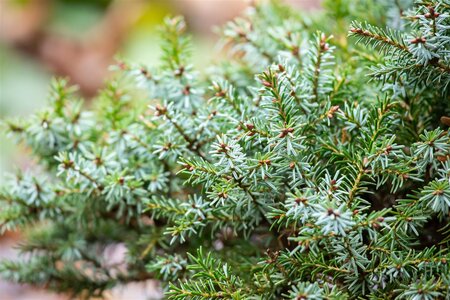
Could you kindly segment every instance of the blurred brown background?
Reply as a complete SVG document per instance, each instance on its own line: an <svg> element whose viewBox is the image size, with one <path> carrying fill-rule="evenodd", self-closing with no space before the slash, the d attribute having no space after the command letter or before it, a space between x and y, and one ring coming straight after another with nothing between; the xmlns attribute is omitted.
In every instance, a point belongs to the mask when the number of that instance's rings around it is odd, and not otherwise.
<svg viewBox="0 0 450 300"><path fill-rule="evenodd" d="M159 56L159 41L156 27L166 15L181 14L185 16L194 39L194 64L205 62L205 58L212 58L214 54L211 50L216 38L212 32L213 27L223 24L243 11L251 0L0 0L0 118L25 117L45 105L48 83L52 76L66 76L79 86L81 94L87 98L93 97L108 75L108 66L114 62L114 57L117 53L128 60L149 65L155 64ZM68 296L52 294L43 290L11 284L0 280L0 300L27 299L68 299ZM19 150L0 133L0 179L15 166L26 169L30 167L30 161L24 158L24 152ZM159 299L157 283L148 282L143 284L127 286L113 291L108 295L108 299ZM13 247L20 239L20 233L8 233L0 237L0 258L14 258L17 254ZM295 9L310 10L319 9L320 0L283 0Z"/></svg>

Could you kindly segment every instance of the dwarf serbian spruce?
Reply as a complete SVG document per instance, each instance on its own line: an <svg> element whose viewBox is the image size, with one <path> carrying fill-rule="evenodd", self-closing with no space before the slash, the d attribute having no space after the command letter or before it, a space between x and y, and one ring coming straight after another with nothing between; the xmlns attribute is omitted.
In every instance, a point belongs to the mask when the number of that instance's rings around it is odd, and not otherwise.
<svg viewBox="0 0 450 300"><path fill-rule="evenodd" d="M161 66L152 68L121 61L117 63L115 76L99 93L90 111L84 109L75 91L65 79L52 81L49 107L28 120L7 122L9 133L31 149L40 166L36 172L23 172L12 176L1 192L0 230L20 229L28 233L19 250L26 254L21 260L1 262L0 273L10 281L34 284L84 297L98 295L117 285L158 278L168 299L450 299L450 214L450 98L450 4L449 0L403 1L323 1L325 10L307 18L273 1L249 7L247 14L224 25L221 41L226 57L211 67L193 68L190 52L192 47L183 18L166 19L163 26ZM107 254L123 244L127 250L124 263L111 263Z"/></svg>

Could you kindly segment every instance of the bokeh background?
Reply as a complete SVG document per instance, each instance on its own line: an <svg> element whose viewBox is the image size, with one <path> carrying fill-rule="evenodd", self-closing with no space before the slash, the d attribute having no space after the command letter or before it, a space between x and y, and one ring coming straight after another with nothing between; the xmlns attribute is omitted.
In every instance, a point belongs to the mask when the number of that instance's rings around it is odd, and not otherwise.
<svg viewBox="0 0 450 300"><path fill-rule="evenodd" d="M217 37L213 29L243 12L251 0L0 0L0 119L25 117L45 106L49 82L52 76L61 76L70 78L71 82L79 86L80 95L88 101L93 98L108 76L108 67L118 55L131 61L149 65L156 64L160 55L159 46L158 26L166 15L184 14L194 40L193 63L201 69L208 66L208 62L218 55L213 51ZM27 156L26 150L13 144L2 131L0 137L0 180L15 168L26 169L32 167L32 161ZM27 286L18 286L0 280L0 300L69 299L68 295L58 295ZM150 281L146 283L131 285L113 291L108 295L109 299L120 300L159 299L158 283ZM20 240L20 232L9 232L0 236L0 258L14 258L17 254L14 247ZM320 8L320 0L279 0L286 3L294 9L313 11Z"/></svg>

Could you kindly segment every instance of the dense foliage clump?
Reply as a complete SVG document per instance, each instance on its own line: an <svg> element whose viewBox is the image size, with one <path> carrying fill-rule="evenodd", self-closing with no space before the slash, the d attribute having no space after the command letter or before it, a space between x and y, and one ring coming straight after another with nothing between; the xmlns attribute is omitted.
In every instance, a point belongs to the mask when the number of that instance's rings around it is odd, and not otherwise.
<svg viewBox="0 0 450 300"><path fill-rule="evenodd" d="M91 111L85 109L65 79L52 82L50 107L27 121L9 121L9 132L31 148L41 167L37 174L17 173L1 191L0 230L26 229L27 238L19 249L27 255L21 261L3 261L0 267L3 276L16 282L36 284L82 296L97 295L117 284L159 278L168 299L450 299L450 117L450 4L449 0L407 1L324 1L325 10L312 17L304 17L274 2L252 5L246 15L225 25L221 39L226 59L198 74L191 65L190 44L183 18L167 19L163 25L161 66L153 69L120 61L115 67L117 74L99 94ZM110 263L107 252L124 244L127 250L125 263Z"/></svg>

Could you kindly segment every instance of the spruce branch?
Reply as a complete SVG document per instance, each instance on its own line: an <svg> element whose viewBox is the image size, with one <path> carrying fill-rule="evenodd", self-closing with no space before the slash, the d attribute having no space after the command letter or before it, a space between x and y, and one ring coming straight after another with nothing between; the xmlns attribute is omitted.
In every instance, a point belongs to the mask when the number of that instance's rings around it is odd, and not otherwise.
<svg viewBox="0 0 450 300"><path fill-rule="evenodd" d="M26 256L0 263L0 274L9 280L71 293L76 297L101 296L111 288L132 282L158 278L168 299L346 299L443 298L450 292L448 269L450 234L450 137L447 129L450 104L447 100L449 83L449 5L447 0L407 1L324 1L327 10L304 18L272 1L252 5L246 16L227 24L223 30L225 61L215 63L199 76L190 55L191 44L183 17L167 18L163 26L161 65L153 68L120 60L113 70L118 71L96 98L96 104L85 108L66 79L52 82L50 107L25 121L8 121L5 126L16 139L30 147L39 167L35 175L21 173L6 182L0 193L0 231L22 229L27 233L18 249ZM125 248L125 260L116 263L108 261L110 249ZM345 40L349 19L357 19L349 29L361 45ZM334 33L335 41L318 31Z"/></svg>

